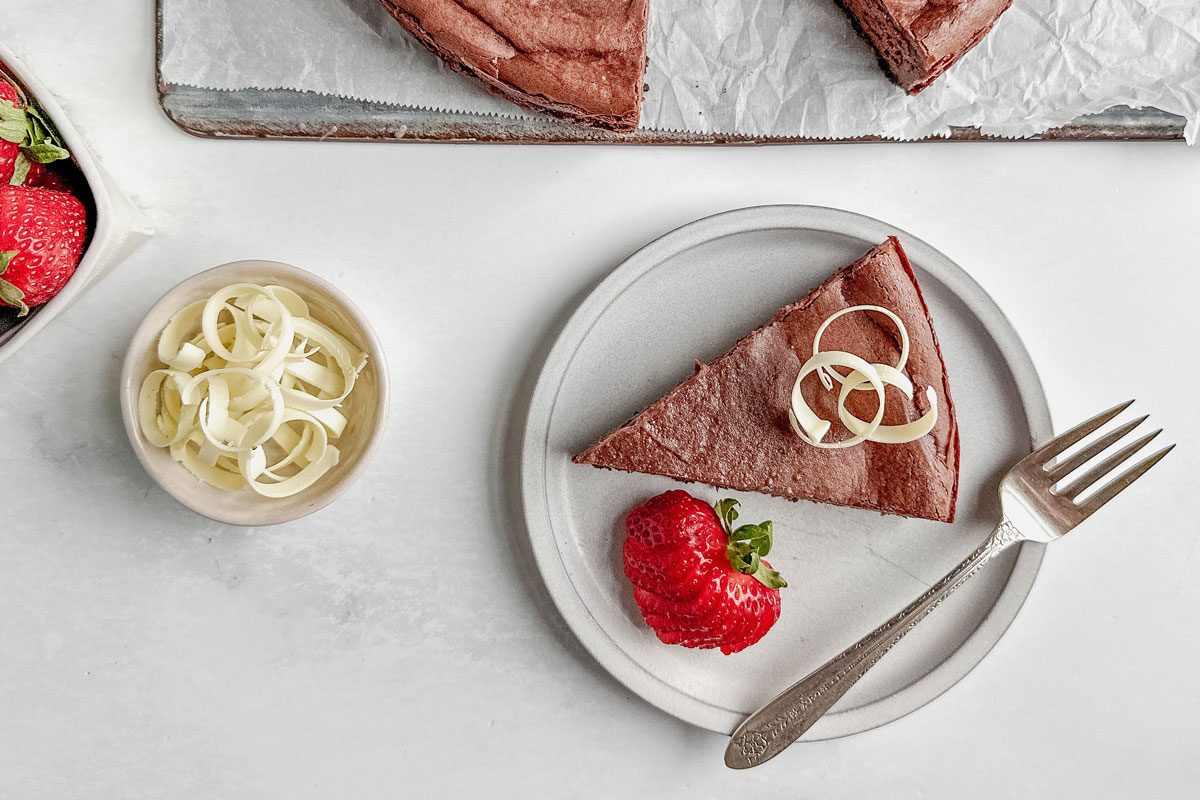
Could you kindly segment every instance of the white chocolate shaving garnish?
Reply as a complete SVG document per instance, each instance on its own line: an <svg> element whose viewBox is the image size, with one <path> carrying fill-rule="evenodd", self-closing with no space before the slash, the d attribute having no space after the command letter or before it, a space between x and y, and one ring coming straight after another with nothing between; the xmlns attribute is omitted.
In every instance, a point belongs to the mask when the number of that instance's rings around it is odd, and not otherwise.
<svg viewBox="0 0 1200 800"><path fill-rule="evenodd" d="M169 448L173 458L206 483L231 491L248 487L267 498L289 497L308 488L340 461L340 450L330 442L341 437L350 422L338 408L349 396L368 358L335 332L311 318L308 304L290 288L243 283L226 286L204 301L189 304L172 317L160 336L156 356L167 367L154 370L144 380L139 397L139 422L147 441L155 447Z"/></svg>
<svg viewBox="0 0 1200 800"><path fill-rule="evenodd" d="M906 328L898 315L888 309L878 306L863 305L845 308L827 318L819 327L814 338L813 355L802 366L792 388L789 417L793 430L801 439L814 446L825 449L839 449L854 446L866 441L887 444L900 444L917 440L930 433L937 421L937 395L930 386L924 391L931 409L919 419L899 425L882 425L886 404L886 385L892 385L911 401L914 390L911 380L903 372L909 356L910 342ZM896 326L901 342L900 354L895 366L869 363L859 356L843 351L820 351L821 337L833 321L844 315L856 311L876 312L887 316ZM850 438L833 442L822 442L831 427L829 422L818 417L804 399L801 388L803 378L816 371L825 390L832 390L835 381L841 385L838 395L838 418L851 434ZM853 391L874 390L878 400L877 411L870 421L861 420L846 408L845 402ZM840 373L833 366L847 367L849 371L845 376Z"/></svg>

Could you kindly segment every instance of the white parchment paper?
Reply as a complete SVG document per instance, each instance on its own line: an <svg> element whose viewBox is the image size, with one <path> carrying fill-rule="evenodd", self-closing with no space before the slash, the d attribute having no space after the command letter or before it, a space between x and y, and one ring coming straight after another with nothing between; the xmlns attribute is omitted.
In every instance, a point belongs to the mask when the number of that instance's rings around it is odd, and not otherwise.
<svg viewBox="0 0 1200 800"><path fill-rule="evenodd" d="M832 0L651 0L647 92L642 113L642 128L771 136L847 137L873 134L908 139L948 133L950 126L978 126L991 135L1027 136L1115 105L1152 106L1186 117L1189 143L1200 133L1200 0L1017 0L987 38L922 95L909 97L885 78L873 53ZM166 82L215 89L288 88L416 107L513 116L529 116L441 66L437 59L408 37L375 0L164 0L162 72Z"/></svg>

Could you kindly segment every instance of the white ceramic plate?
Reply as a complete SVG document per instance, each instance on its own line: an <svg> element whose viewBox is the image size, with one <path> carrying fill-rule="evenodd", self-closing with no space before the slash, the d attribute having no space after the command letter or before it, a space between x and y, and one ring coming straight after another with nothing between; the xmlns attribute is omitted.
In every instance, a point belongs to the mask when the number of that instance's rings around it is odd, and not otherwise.
<svg viewBox="0 0 1200 800"><path fill-rule="evenodd" d="M728 734L751 712L903 607L981 543L999 517L996 490L1002 472L1052 432L1047 404L1032 362L1010 323L981 288L950 259L909 234L874 219L825 207L775 206L737 210L691 223L650 244L619 267L590 295L568 323L548 358L533 397L524 440L523 483L526 520L540 570L561 613L591 653L626 686L670 714L710 730ZM662 645L642 621L622 571L623 517L629 509L656 493L682 485L670 479L600 470L570 463L570 458L691 374L694 360L710 360L792 301L890 235L898 235L916 270L938 332L949 372L963 441L958 520L948 525L686 484L691 493L710 500L737 495L745 520L773 519L777 533L771 561L788 578L780 620L760 643L735 656ZM1027 543L980 574L900 644L810 731L807 740L848 735L890 722L930 702L964 676L1002 636L1034 583L1044 546Z"/></svg>

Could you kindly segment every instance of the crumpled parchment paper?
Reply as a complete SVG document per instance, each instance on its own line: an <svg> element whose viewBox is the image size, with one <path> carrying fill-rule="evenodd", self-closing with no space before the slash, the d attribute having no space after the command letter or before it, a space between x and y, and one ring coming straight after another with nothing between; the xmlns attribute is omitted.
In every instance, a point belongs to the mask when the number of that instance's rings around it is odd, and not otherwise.
<svg viewBox="0 0 1200 800"><path fill-rule="evenodd" d="M1200 134L1200 0L1016 0L990 35L932 87L911 98L885 78L869 45L858 36L833 0L651 0L646 98L642 115L642 128L771 136L844 137L879 135L905 139L948 134L950 126L978 126L986 133L1015 137L1031 135L1115 105L1152 106L1186 117L1189 144ZM399 28L376 0L164 0L162 77L169 83L216 89L289 88L416 107L520 117L528 115L447 69Z"/></svg>

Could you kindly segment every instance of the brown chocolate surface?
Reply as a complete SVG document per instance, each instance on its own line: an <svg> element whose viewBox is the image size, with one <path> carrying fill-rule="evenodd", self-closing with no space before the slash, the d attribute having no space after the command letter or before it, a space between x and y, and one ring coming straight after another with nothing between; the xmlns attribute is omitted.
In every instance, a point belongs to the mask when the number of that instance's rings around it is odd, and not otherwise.
<svg viewBox="0 0 1200 800"><path fill-rule="evenodd" d="M1013 0L839 0L863 35L872 43L885 67L896 82L911 94L916 94L929 85L987 34Z"/></svg>
<svg viewBox="0 0 1200 800"><path fill-rule="evenodd" d="M769 324L751 333L711 364L698 364L695 375L573 460L580 463L619 470L655 474L727 488L857 507L948 522L954 519L959 463L959 436L945 368L923 297L898 241L891 238L830 278L798 302L779 311ZM839 450L818 449L802 441L791 429L788 418L790 391L802 364L811 354L816 329L834 312L853 305L879 305L894 311L904 322L910 336L910 356L905 370L916 388L912 402L890 386L884 424L901 424L928 411L924 388L932 386L939 400L939 418L930 436L898 446L871 442ZM837 319L822 337L821 350L847 350L873 362L894 364L899 354L899 338L887 318L868 312L856 312ZM805 399L822 418L835 421L826 442L851 435L836 419L836 393L823 390L815 373L804 380ZM877 401L873 392L857 392L846 405L859 416L868 419L875 413Z"/></svg>
<svg viewBox="0 0 1200 800"><path fill-rule="evenodd" d="M380 0L405 29L442 58L449 67L479 79L494 92L523 107L611 130L633 130L637 125L642 97L646 42L647 0Z"/></svg>

